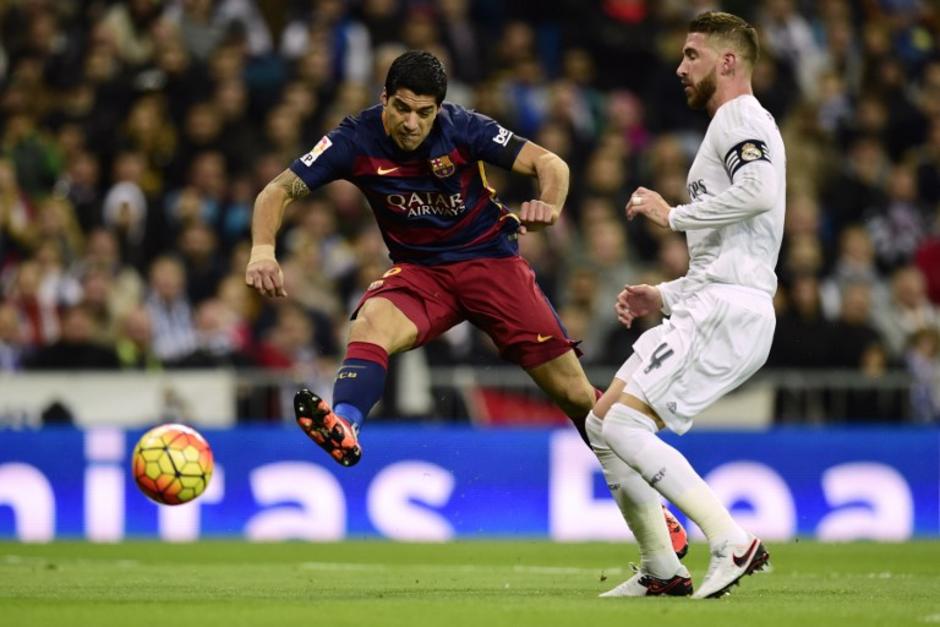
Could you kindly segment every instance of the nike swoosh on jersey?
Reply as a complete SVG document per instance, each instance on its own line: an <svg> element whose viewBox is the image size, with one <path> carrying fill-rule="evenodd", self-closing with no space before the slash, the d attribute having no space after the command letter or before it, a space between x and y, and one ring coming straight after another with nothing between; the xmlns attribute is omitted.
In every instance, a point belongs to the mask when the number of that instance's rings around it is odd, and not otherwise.
<svg viewBox="0 0 940 627"><path fill-rule="evenodd" d="M379 167L376 172L380 175L385 175L395 171L399 169L398 167L386 168Z"/></svg>
<svg viewBox="0 0 940 627"><path fill-rule="evenodd" d="M538 343L542 343L547 341L553 338L553 335L544 336L538 333L537 337L537 341Z"/></svg>
<svg viewBox="0 0 940 627"><path fill-rule="evenodd" d="M736 555L732 554L732 559L734 563L737 567L742 568L747 565L750 560L752 555L756 549L759 543L758 539L754 539L748 549L743 556L739 557Z"/></svg>

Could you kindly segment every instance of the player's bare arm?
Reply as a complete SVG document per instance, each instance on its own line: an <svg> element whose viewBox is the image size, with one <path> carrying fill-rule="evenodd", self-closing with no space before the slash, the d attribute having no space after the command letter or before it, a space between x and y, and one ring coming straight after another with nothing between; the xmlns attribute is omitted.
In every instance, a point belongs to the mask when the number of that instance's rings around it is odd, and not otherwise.
<svg viewBox="0 0 940 627"><path fill-rule="evenodd" d="M644 187L638 187L631 195L625 208L627 218L631 220L639 215L643 215L659 226L669 229L669 214L672 209L659 193Z"/></svg>
<svg viewBox="0 0 940 627"><path fill-rule="evenodd" d="M290 170L285 170L267 184L258 196L255 203L252 220L252 246L250 258L246 268L246 284L254 288L266 297L283 297L287 295L284 285L283 273L275 257L275 239L287 205L293 201L307 196L310 192L306 184Z"/></svg>
<svg viewBox="0 0 940 627"><path fill-rule="evenodd" d="M513 165L513 172L536 177L539 184L540 198L522 203L518 214L521 224L520 232L524 233L528 230L539 230L556 222L563 208L568 192L570 175L568 166L559 156L528 140L517 156Z"/></svg>
<svg viewBox="0 0 940 627"><path fill-rule="evenodd" d="M662 294L656 286L642 284L640 285L625 285L623 290L618 295L615 305L615 311L619 322L627 328L631 328L633 321L638 318L662 309L663 305Z"/></svg>

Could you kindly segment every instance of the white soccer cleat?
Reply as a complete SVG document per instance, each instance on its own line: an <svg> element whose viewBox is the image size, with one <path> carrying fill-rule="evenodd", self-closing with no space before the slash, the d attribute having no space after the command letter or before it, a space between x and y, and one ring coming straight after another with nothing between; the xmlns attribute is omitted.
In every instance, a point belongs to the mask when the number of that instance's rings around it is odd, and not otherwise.
<svg viewBox="0 0 940 627"><path fill-rule="evenodd" d="M635 572L632 577L614 588L598 596L602 598L627 597L662 596L687 596L693 593L693 586L689 571L683 565L676 575L668 579L659 579L643 572L631 564Z"/></svg>
<svg viewBox="0 0 940 627"><path fill-rule="evenodd" d="M709 567L701 586L692 594L693 598L719 598L729 593L732 586L736 585L743 576L752 574L769 568L769 554L757 537L750 535L746 543L740 544L732 544L727 542L712 551Z"/></svg>

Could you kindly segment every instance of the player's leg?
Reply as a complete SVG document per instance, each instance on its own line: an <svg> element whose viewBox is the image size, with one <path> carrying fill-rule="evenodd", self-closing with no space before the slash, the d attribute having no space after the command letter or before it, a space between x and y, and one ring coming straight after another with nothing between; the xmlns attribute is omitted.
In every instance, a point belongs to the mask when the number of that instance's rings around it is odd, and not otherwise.
<svg viewBox="0 0 940 627"><path fill-rule="evenodd" d="M628 386L627 391L611 408L604 419L603 436L617 456L634 468L649 484L681 510L703 530L711 548L710 569L695 595L702 598L722 595L743 576L762 569L769 559L769 555L759 540L740 527L702 478L695 471L683 455L656 435L663 425L662 421L650 406L630 392L637 392Z"/></svg>
<svg viewBox="0 0 940 627"><path fill-rule="evenodd" d="M585 426L586 417L593 407L597 397L596 389L587 379L576 353L572 350L568 350L562 354L546 362L525 370L533 380L571 420L586 443L590 445Z"/></svg>
<svg viewBox="0 0 940 627"><path fill-rule="evenodd" d="M589 382L574 352L570 351L546 363L526 370L533 379L576 424L583 423L588 444L598 458L613 498L638 542L641 554L641 570L659 580L670 581L676 576L688 580L688 573L679 561L679 554L684 555L688 548L687 534L678 521L663 507L660 494L650 487L636 471L624 462L609 448L602 435L602 421L589 406L585 412L585 401L596 398L595 389ZM691 580L686 587L666 586L668 590L688 589L683 594L691 594ZM660 585L655 581L650 584L655 587Z"/></svg>
<svg viewBox="0 0 940 627"><path fill-rule="evenodd" d="M604 446L611 454L602 461L602 465L605 469L610 467L613 476L628 476L633 480L629 482L618 481L621 485L628 486L631 491L644 489L655 492L630 466L626 464L610 450L602 436L603 419L613 402L617 400L625 387L625 381L619 378L619 371L618 376L614 378L611 384L596 403L594 408L587 418L587 429L591 442L592 447L596 452L598 446ZM688 536L683 526L664 504L662 509L666 524L672 549L678 558L682 559L687 554L689 547ZM633 357L624 366L632 366ZM648 521L654 521L656 517L651 516ZM633 529L635 536L638 530Z"/></svg>
<svg viewBox="0 0 940 627"><path fill-rule="evenodd" d="M415 323L391 301L382 297L374 297L365 301L350 326L345 358L338 370L333 391L334 411L359 426L381 397L384 390L389 355L408 350L414 346L418 336L418 329Z"/></svg>
<svg viewBox="0 0 940 627"><path fill-rule="evenodd" d="M712 546L729 541L735 543L744 542L748 535L733 519L701 477L697 474L683 455L656 435L663 423L652 408L634 395L635 391L629 388L609 410L604 420L603 436L613 451L624 461L632 467L657 491L668 499L699 525Z"/></svg>
<svg viewBox="0 0 940 627"><path fill-rule="evenodd" d="M677 520L662 505L661 497L636 471L621 460L608 446L602 435L602 421L597 412L606 413L602 400L612 395L617 398L625 383L616 377L610 387L587 416L586 427L591 447L598 459L613 497L636 539L640 553L640 568L636 575L602 595L608 597L664 595L687 595L692 593L692 582L688 572L678 560L688 549L687 534ZM548 391L567 385L564 379L556 379L552 370L543 368L532 376ZM629 360L625 366L632 368L634 361ZM575 360L579 370L581 365Z"/></svg>
<svg viewBox="0 0 940 627"><path fill-rule="evenodd" d="M571 419L588 445L592 445L586 426L586 421L597 397L596 391L588 380L573 348L573 344L548 301L535 283L534 275L526 262L519 257L463 265L454 270L460 274L461 304L468 313L468 318L492 337L503 357L523 367L535 381ZM633 499L629 493L632 486L641 489L643 497L655 499L659 529L667 547L671 545L659 496L641 481L636 473L605 448L605 459L621 471L608 480L615 500L626 518ZM680 550L684 550L687 542L685 531L670 514L666 514L679 536ZM599 424L595 427L594 440L601 444Z"/></svg>
<svg viewBox="0 0 940 627"><path fill-rule="evenodd" d="M739 307L726 300L703 296L686 311L675 311L665 333L657 337L642 338L635 344L641 363L633 372L622 394L605 415L602 434L612 450L643 477L654 488L699 525L711 544L712 556L709 571L695 596L720 595L741 577L763 567L768 557L760 542L736 523L728 511L680 452L656 435L667 423L672 430L682 433L690 427L691 417L751 376L765 360L773 330L773 311L768 305L766 312Z"/></svg>
<svg viewBox="0 0 940 627"><path fill-rule="evenodd" d="M376 297L366 301L351 324L345 358L337 372L333 390L333 407L306 388L295 395L294 406L297 422L306 433L342 465L351 466L358 462L361 456L361 447L358 441L358 432L365 417L382 396L386 379L389 355L408 349L414 344L418 333L417 326L388 299Z"/></svg>
<svg viewBox="0 0 940 627"><path fill-rule="evenodd" d="M405 265L395 267L374 283L362 298L351 323L345 358L337 372L333 390L333 406L305 388L294 397L294 408L297 421L305 433L340 463L348 467L358 462L362 453L358 435L364 419L383 394L387 371L389 355L408 350L432 339L461 320L460 316L447 292L437 288L438 277L433 269ZM428 298L429 293L438 295L436 299Z"/></svg>
<svg viewBox="0 0 940 627"><path fill-rule="evenodd" d="M671 514L661 506L661 496L647 484L638 473L624 463L607 445L602 436L602 421L592 413L587 419L587 428L594 452L598 459L612 495L636 540L640 555L640 566L635 575L599 596L605 597L675 595L687 595L692 593L692 581L689 572L681 563L672 540L673 535L678 536L679 551L684 555L688 548L686 533ZM675 522L676 528L670 528L669 522ZM665 526L663 520L664 510L667 517Z"/></svg>
<svg viewBox="0 0 940 627"><path fill-rule="evenodd" d="M660 578L671 577L677 570L678 562L688 551L688 535L681 524L661 502L661 496L646 483L635 470L625 463L610 450L601 433L603 417L622 393L628 379L639 364L639 357L631 356L618 371L610 386L595 402L592 410L584 417L585 433L589 446L597 456L614 498L638 542L641 554L641 569ZM560 401L567 390L583 388L587 379L579 361L574 357L573 350L560 357L527 371L539 386L561 406L571 404L575 412L568 414L576 425L580 424L582 407L572 403L572 399Z"/></svg>
<svg viewBox="0 0 940 627"><path fill-rule="evenodd" d="M546 363L526 370L534 381L569 417L576 426L583 425L584 431L582 436L597 456L614 499L637 540L641 553L641 571L660 579L669 580L684 570L678 560L688 551L688 539L686 531L675 517L662 504L661 495L648 484L638 473L615 454L607 444L602 435L602 419L597 410L585 409L586 400L597 398L595 390L588 380L574 352L570 350ZM615 378L611 387L597 402L597 409L605 411L604 398L614 398L625 385L621 379ZM686 594L691 593L691 581Z"/></svg>
<svg viewBox="0 0 940 627"><path fill-rule="evenodd" d="M583 421L596 400L595 390L584 374L577 359L580 353L572 350L577 344L569 338L553 308L535 281L534 272L525 260L518 256L496 259L482 259L453 264L448 268L457 287L459 305L466 314L466 318L492 338L503 358L526 369L573 422L583 440L588 443ZM543 381L552 388L550 392L542 385ZM556 366L542 366L556 360ZM558 381L548 381L549 375ZM567 390L562 384L572 384Z"/></svg>

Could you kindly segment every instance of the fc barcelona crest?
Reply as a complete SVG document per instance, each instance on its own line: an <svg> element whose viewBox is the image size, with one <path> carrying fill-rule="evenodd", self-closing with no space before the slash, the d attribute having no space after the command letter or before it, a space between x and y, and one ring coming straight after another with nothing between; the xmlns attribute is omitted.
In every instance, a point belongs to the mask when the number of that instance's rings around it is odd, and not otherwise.
<svg viewBox="0 0 940 627"><path fill-rule="evenodd" d="M443 155L443 156L431 159L430 162L431 168L435 176L442 178L450 177L455 171L455 166L448 155Z"/></svg>

